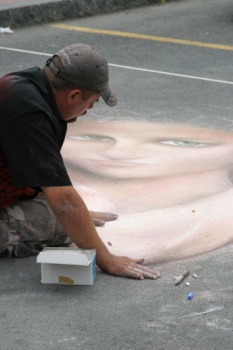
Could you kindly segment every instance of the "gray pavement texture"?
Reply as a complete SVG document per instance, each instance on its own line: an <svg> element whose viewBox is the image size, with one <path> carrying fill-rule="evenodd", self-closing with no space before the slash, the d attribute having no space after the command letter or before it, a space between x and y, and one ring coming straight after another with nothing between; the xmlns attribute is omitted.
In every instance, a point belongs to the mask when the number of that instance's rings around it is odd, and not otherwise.
<svg viewBox="0 0 233 350"><path fill-rule="evenodd" d="M111 350L185 350L200 349L211 350L232 350L233 328L232 324L233 316L232 257L233 247L219 253L209 254L204 257L195 258L176 263L169 263L158 267L162 275L161 279L156 281L145 280L141 281L113 277L98 273L94 286L78 286L74 287L57 285L41 285L40 280L40 268L34 257L20 260L11 260L1 259L0 294L0 328L1 350L12 350L16 348L22 350ZM183 283L178 286L174 286L174 276L184 271L184 266L190 267L190 273L197 273L198 279L189 277L185 280L190 282L190 287ZM194 296L191 301L186 298L191 291Z"/></svg>
<svg viewBox="0 0 233 350"><path fill-rule="evenodd" d="M111 13L113 12L147 5L163 3L175 0L114 0L53 0L2 0L0 3L0 27L10 27L15 28L37 24L57 21L65 19L79 18L89 16L91 16L103 13Z"/></svg>
<svg viewBox="0 0 233 350"><path fill-rule="evenodd" d="M138 281L110 276L98 271L94 286L69 286L41 284L40 265L36 263L36 257L17 259L0 258L1 269L0 278L0 350L190 350L233 350L233 307L232 262L233 246L230 244L215 251L202 255L150 266L160 271L162 277L155 281L148 280ZM217 122L232 124L233 101L232 96L232 51L214 49L169 43L118 37L65 30L47 25L33 25L29 28L20 28L11 35L1 35L0 62L0 74L37 65L41 67L48 56L64 46L77 40L98 47L111 64L110 71L112 85L118 92L119 105L116 110L127 109L140 114L154 112L158 118L168 115L178 115L183 121L188 117L196 117L200 121L205 118L209 124ZM231 0L188 0L161 6L154 5L115 13L65 21L67 25L91 27L109 30L118 30L195 41L233 46L232 25L233 4ZM184 271L185 267L190 268L190 276L186 279L190 284L174 285L174 277ZM191 291L194 296L191 301L186 298ZM192 277L193 273L197 274L197 280ZM222 232L220 227L219 235L221 239ZM130 65L132 69L122 68ZM204 80L194 78L203 76ZM222 203L218 203L220 211Z"/></svg>

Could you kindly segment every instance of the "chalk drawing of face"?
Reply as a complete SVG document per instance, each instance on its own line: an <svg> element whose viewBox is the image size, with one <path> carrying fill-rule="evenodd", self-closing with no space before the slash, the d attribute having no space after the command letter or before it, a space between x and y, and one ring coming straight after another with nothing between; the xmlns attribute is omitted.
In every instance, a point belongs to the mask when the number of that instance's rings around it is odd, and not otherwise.
<svg viewBox="0 0 233 350"><path fill-rule="evenodd" d="M216 169L223 167L227 167L233 164L232 156L233 152L233 135L224 131L205 129L181 125L171 125L161 124L139 121L103 122L82 120L78 123L77 134L69 136L64 147L72 154L73 159L79 168L93 176L104 177L110 179L143 179L150 178L169 177L184 174L210 171Z"/></svg>
<svg viewBox="0 0 233 350"><path fill-rule="evenodd" d="M232 241L233 191L231 175L233 166L233 133L225 131L184 125L156 123L145 121L124 120L117 121L79 120L75 128L69 132L63 148L63 155L74 184L86 202L89 209L94 210L113 211L119 214L119 220L107 224L98 231L106 245L109 241L113 244L109 248L113 253L130 256L134 258L146 257L147 262L154 263L183 258L204 253L222 246Z"/></svg>

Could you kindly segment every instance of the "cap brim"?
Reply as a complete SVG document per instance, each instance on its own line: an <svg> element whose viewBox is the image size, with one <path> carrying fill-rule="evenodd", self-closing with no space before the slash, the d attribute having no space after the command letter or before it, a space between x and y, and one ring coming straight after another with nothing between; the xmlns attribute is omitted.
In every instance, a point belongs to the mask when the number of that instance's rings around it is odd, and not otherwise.
<svg viewBox="0 0 233 350"><path fill-rule="evenodd" d="M117 99L116 94L112 92L112 90L108 87L107 89L100 91L100 93L103 99L108 106L112 107L116 105L117 103Z"/></svg>

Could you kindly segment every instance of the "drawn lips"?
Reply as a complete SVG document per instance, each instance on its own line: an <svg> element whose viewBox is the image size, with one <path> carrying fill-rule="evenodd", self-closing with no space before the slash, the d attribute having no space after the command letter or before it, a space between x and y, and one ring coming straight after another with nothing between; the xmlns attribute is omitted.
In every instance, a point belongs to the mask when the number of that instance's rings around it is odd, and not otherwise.
<svg viewBox="0 0 233 350"><path fill-rule="evenodd" d="M106 160L89 159L87 160L93 163L98 164L99 164L103 166L123 167L132 167L142 165L146 165L141 163L129 161L124 161Z"/></svg>

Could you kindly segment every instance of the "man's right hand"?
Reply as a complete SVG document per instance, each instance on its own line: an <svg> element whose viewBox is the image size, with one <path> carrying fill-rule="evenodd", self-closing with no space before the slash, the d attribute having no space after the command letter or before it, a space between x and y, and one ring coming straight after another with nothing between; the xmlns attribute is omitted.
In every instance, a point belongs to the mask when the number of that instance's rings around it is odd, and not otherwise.
<svg viewBox="0 0 233 350"><path fill-rule="evenodd" d="M103 264L98 264L98 265L102 270L111 275L122 277L127 277L141 280L146 278L147 279L152 279L154 280L160 277L160 273L142 265L144 261L144 259L131 259L127 257L111 255L111 257L108 262L105 262L102 267L101 265Z"/></svg>

